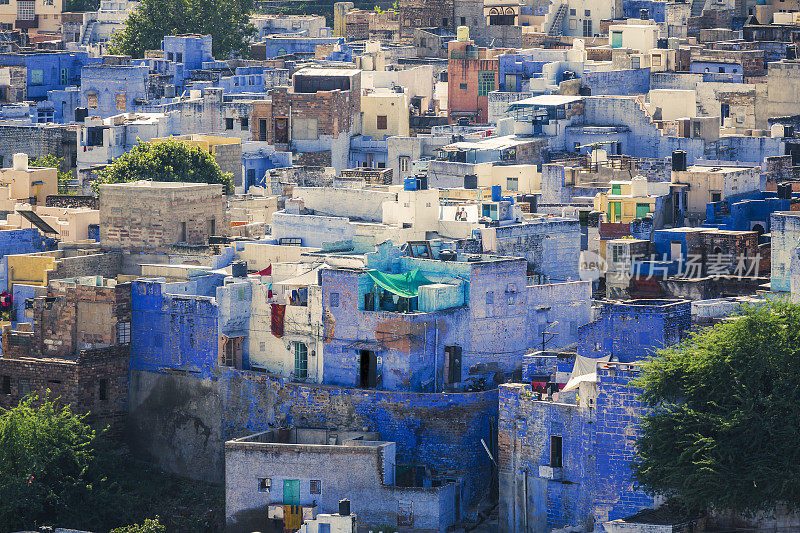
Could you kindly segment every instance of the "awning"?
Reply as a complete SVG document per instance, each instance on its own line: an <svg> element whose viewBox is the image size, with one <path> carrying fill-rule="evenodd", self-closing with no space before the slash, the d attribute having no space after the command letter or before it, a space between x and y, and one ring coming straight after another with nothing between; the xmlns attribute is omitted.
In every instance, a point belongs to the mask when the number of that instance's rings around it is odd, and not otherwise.
<svg viewBox="0 0 800 533"><path fill-rule="evenodd" d="M347 349L359 350L374 351L382 351L387 350L385 346L377 342L371 341L356 341L344 347Z"/></svg>
<svg viewBox="0 0 800 533"><path fill-rule="evenodd" d="M417 267L416 269L402 274L390 274L381 272L377 270L368 270L367 273L377 285L392 293L405 298L413 298L418 296L419 287L423 285L429 285L433 283L422 275Z"/></svg>
<svg viewBox="0 0 800 533"><path fill-rule="evenodd" d="M574 366L567 383L561 391L564 392L578 388L581 382L597 382L596 369L597 362L608 362L610 359L610 354L599 358L591 358L578 355L575 361Z"/></svg>
<svg viewBox="0 0 800 533"><path fill-rule="evenodd" d="M304 287L318 284L318 272L323 266L321 265L301 275L278 282L274 282L273 285L286 286L297 286Z"/></svg>

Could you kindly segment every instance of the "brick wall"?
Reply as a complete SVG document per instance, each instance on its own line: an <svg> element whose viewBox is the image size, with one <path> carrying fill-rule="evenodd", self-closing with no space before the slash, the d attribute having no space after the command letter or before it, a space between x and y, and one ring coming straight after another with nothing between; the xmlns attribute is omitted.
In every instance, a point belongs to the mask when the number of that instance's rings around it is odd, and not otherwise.
<svg viewBox="0 0 800 533"><path fill-rule="evenodd" d="M226 200L221 185L195 184L173 187L122 185L101 185L100 204L100 240L104 247L137 249L142 248L156 249L184 242L193 245L207 244L212 220L215 235L227 235L230 231L226 210ZM185 224L185 235L182 235L182 224Z"/></svg>
<svg viewBox="0 0 800 533"><path fill-rule="evenodd" d="M70 405L75 412L89 415L86 421L98 427L110 426L112 435L120 435L124 428L127 406L129 347L125 344L100 349L80 351L75 359L41 358L28 356L23 348L9 346L10 328L5 326L2 335L3 345L7 347L0 359L0 380L9 384L8 392L0 390L0 406L7 408L14 407L26 392L45 394L49 389L51 398L58 398L58 403Z"/></svg>
<svg viewBox="0 0 800 533"><path fill-rule="evenodd" d="M272 117L317 118L318 136L330 136L337 139L339 134L349 132L352 128L354 118L361 112L360 99L360 81L359 77L352 77L351 82L351 89L347 91L336 90L330 91L318 91L314 93L295 93L284 87L279 87L272 90ZM273 131L272 141L277 142Z"/></svg>
<svg viewBox="0 0 800 533"><path fill-rule="evenodd" d="M99 202L97 196L81 195L49 195L46 199L46 207L73 208L79 208L84 207L95 210L99 209Z"/></svg>

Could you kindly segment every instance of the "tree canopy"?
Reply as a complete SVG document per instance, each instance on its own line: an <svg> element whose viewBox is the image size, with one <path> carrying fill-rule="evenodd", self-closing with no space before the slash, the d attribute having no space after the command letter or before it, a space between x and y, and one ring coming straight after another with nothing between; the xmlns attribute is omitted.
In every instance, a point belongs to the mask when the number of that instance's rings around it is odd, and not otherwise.
<svg viewBox="0 0 800 533"><path fill-rule="evenodd" d="M24 398L16 407L0 410L0 531L32 530L45 524L95 531L107 531L113 528L121 528L115 533L161 533L167 529L178 533L220 531L224 515L224 491L219 487L178 478L133 460L129 454L115 449L118 445L106 432L92 429L84 416L76 414L58 400L34 395ZM157 516L165 517L164 524Z"/></svg>
<svg viewBox="0 0 800 533"><path fill-rule="evenodd" d="M172 139L155 142L140 142L131 150L113 161L111 165L102 170L99 177L94 183L96 190L98 185L106 183L120 183L144 180L171 182L217 183L223 185L227 194L233 192L232 174L222 172L213 155L199 147Z"/></svg>
<svg viewBox="0 0 800 533"><path fill-rule="evenodd" d="M30 166L35 167L55 168L58 172L58 190L59 194L70 194L69 188L70 182L73 178L73 176L71 172L61 170L63 163L63 158L58 158L50 153L30 161Z"/></svg>
<svg viewBox="0 0 800 533"><path fill-rule="evenodd" d="M786 302L743 309L741 317L699 332L680 345L664 351L646 364L637 385L643 388L642 400L653 409L642 421L642 435L637 444L637 457L633 465L635 480L649 492L669 497L691 510L731 510L742 513L773 510L778 503L793 509L800 508L800 378L800 306Z"/></svg>
<svg viewBox="0 0 800 533"><path fill-rule="evenodd" d="M76 415L67 407L58 407L47 398L37 407L37 397L28 397L13 409L0 411L0 495L0 530L7 531L19 530L37 524L47 517L57 517L68 518L93 489L90 477L90 469L97 442L97 435L84 421L83 417Z"/></svg>
<svg viewBox="0 0 800 533"><path fill-rule="evenodd" d="M165 35L195 34L211 35L213 39L213 55L219 59L226 59L233 55L247 56L248 50L247 39L255 33L255 29L249 22L249 15L253 7L253 0L142 0L127 19L123 30L115 33L110 44L111 53L126 54L136 58L143 57L146 50L161 50L161 41Z"/></svg>

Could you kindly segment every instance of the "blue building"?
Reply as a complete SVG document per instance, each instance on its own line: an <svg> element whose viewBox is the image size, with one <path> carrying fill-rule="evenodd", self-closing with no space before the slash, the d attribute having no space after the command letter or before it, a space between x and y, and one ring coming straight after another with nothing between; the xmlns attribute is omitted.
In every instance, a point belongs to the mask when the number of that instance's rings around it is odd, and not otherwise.
<svg viewBox="0 0 800 533"><path fill-rule="evenodd" d="M623 0L623 16L626 18L639 18L643 9L647 10L649 18L659 23L666 22L666 10L667 2L662 0Z"/></svg>
<svg viewBox="0 0 800 533"><path fill-rule="evenodd" d="M640 419L647 409L637 400L639 391L628 384L640 374L638 366L619 362L597 363L595 374L585 376L580 383L577 396L561 392L557 399L544 399L527 384L507 384L499 386L498 461L500 490L499 505L499 532L504 533L523 531L546 533L566 525L582 527L584 531L601 531L603 522L626 517L656 504L655 499L637 487L632 479L630 466L635 454L635 443L640 431Z"/></svg>
<svg viewBox="0 0 800 533"><path fill-rule="evenodd" d="M603 302L599 318L581 327L578 344L578 354L590 358L597 358L611 356L611 360L626 363L643 360L654 355L656 350L677 344L688 334L691 326L691 302L687 300L643 300L611 301Z"/></svg>
<svg viewBox="0 0 800 533"><path fill-rule="evenodd" d="M135 64L112 56L105 59L103 64L85 66L82 70L81 81L81 107L89 108L89 114L105 118L122 113L131 112L141 103L146 102L148 97L148 81L149 69L147 65Z"/></svg>
<svg viewBox="0 0 800 533"><path fill-rule="evenodd" d="M266 188L270 185L266 182L266 174L268 170L276 168L284 168L292 166L292 152L276 151L274 147L265 142L257 141L245 141L242 145L242 161L244 169L244 188L246 193L251 186L255 186Z"/></svg>
<svg viewBox="0 0 800 533"><path fill-rule="evenodd" d="M776 193L761 191L752 191L736 195L730 196L721 201L707 204L705 227L714 227L724 230L747 231L753 230L759 232L759 236L771 232L771 214L780 211L790 211L792 203L797 202L797 198L794 194L792 198L779 198Z"/></svg>
<svg viewBox="0 0 800 533"><path fill-rule="evenodd" d="M329 37L313 37L293 36L290 34L282 35L278 34L265 37L258 45L254 45L254 49L257 48L264 51L264 55L262 58L259 51L259 59L269 59L280 56L291 54L304 54L313 57L315 53L317 45L325 45L344 42L343 38Z"/></svg>
<svg viewBox="0 0 800 533"><path fill-rule="evenodd" d="M0 66L23 66L27 68L27 99L37 101L46 100L50 90L62 90L67 87L81 85L82 68L87 65L99 63L101 59L95 58L89 58L87 52L45 51L37 51L35 52L12 52L0 53Z"/></svg>
<svg viewBox="0 0 800 533"><path fill-rule="evenodd" d="M212 37L209 35L193 35L165 36L162 41L162 49L164 53L164 59L177 63L183 64L186 70L194 70L203 69L203 62L213 61L212 48Z"/></svg>
<svg viewBox="0 0 800 533"><path fill-rule="evenodd" d="M53 239L43 237L39 230L34 228L25 229L5 230L0 231L0 275L0 292L8 290L8 283L9 277L7 255L24 254L47 251L55 249L57 244Z"/></svg>

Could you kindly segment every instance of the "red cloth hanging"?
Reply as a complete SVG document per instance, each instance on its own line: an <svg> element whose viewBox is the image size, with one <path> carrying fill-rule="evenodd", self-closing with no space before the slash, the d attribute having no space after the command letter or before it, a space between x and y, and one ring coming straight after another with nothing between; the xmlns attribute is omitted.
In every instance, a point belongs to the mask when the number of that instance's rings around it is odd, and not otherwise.
<svg viewBox="0 0 800 533"><path fill-rule="evenodd" d="M271 331L274 336L280 338L284 335L284 327L285 305L281 304L271 303Z"/></svg>
<svg viewBox="0 0 800 533"><path fill-rule="evenodd" d="M255 273L256 275L261 276L267 276L271 275L272 270L272 266L271 264L264 269Z"/></svg>

